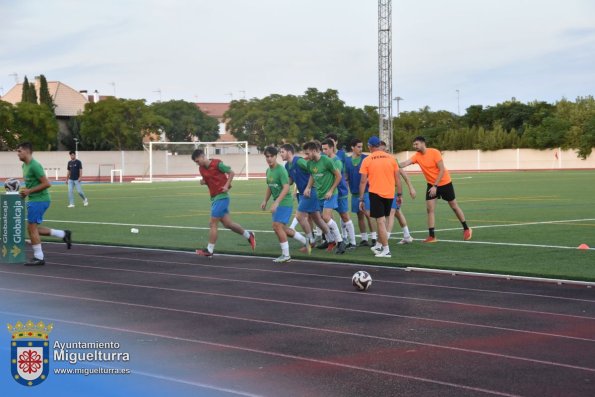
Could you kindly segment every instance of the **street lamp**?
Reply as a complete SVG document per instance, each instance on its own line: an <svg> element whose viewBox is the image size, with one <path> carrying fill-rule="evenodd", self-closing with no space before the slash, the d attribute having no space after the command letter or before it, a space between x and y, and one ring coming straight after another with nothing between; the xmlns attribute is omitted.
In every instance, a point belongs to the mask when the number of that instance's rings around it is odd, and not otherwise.
<svg viewBox="0 0 595 397"><path fill-rule="evenodd" d="M401 100L403 100L405 99L399 96L396 97L392 99L397 102L397 117L399 117L400 113L400 108L399 104Z"/></svg>
<svg viewBox="0 0 595 397"><path fill-rule="evenodd" d="M78 138L74 138L75 144L75 153L78 159L78 144L79 140Z"/></svg>

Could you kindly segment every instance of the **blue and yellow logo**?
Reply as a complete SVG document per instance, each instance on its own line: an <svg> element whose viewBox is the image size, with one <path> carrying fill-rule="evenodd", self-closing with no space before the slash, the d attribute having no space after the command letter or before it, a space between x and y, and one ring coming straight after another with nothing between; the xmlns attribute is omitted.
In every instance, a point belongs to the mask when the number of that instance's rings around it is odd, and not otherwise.
<svg viewBox="0 0 595 397"><path fill-rule="evenodd" d="M13 379L24 386L35 386L46 380L49 373L49 334L53 329L53 324L46 325L42 320L36 324L29 320L24 324L19 321L14 325L8 324L8 331L12 334L11 347L11 371Z"/></svg>

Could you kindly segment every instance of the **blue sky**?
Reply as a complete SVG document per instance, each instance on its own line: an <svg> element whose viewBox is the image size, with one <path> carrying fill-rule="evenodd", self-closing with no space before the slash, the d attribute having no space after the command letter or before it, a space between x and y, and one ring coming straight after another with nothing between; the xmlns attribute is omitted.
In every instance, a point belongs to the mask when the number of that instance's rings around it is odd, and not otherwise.
<svg viewBox="0 0 595 397"><path fill-rule="evenodd" d="M94 2L73 0L0 0L0 86L5 92L14 85L13 73L31 78L42 73L50 80L59 80L77 89L113 94L115 88L118 97L143 98L149 101L176 99L205 102L222 102L243 97L261 97L271 94L301 94L309 87L337 89L347 105L377 105L377 0L127 0ZM414 110L424 106L457 112L457 89L460 93L460 111L473 104L491 105L515 97L520 101L543 100L553 102L563 97L570 98L595 94L595 0L419 0L393 0L393 54L394 96L402 96L401 111Z"/></svg>

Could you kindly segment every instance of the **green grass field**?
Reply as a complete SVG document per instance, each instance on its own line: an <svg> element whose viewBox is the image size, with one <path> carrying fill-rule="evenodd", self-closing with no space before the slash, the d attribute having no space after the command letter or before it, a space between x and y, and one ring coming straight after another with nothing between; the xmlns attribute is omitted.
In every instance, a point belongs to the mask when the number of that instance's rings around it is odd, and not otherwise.
<svg viewBox="0 0 595 397"><path fill-rule="evenodd" d="M382 260L373 257L368 248L359 248L342 256L314 250L312 258L334 261L382 264L390 266L413 266L595 281L595 250L577 250L581 242L595 248L595 171L546 172L488 173L454 174L453 178L458 200L474 233L472 242L462 242L462 228L445 201L438 203L436 229L439 243L426 245L418 241L406 246L396 246L401 233L397 222L391 242L392 259ZM97 184L83 186L91 204L85 208L77 196L75 209L67 209L67 193L65 185L52 186L52 206L46 214L46 226L72 229L75 242L79 242L193 250L206 246L210 205L207 188L191 182L148 184ZM276 236L271 232L271 213L260 211L259 205L264 195L264 180L233 182L231 209L233 219L248 229L257 231L257 255L279 256L279 247ZM413 184L418 191L418 198L411 201L406 192L403 207L414 239L424 239L427 234L424 195L425 183L420 175L412 175ZM221 231L216 251L252 255L246 240L228 231ZM295 242L289 242L293 258L302 257ZM140 229L140 234L131 234L131 226Z"/></svg>

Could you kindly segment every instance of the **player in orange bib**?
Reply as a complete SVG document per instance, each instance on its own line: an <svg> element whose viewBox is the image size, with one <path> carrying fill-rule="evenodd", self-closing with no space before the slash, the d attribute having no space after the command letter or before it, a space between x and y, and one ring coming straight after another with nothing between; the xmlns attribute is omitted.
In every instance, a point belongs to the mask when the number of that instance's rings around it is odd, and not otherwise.
<svg viewBox="0 0 595 397"><path fill-rule="evenodd" d="M463 236L464 240L471 240L472 236L472 229L468 227L463 211L458 205L455 196L454 189L450 175L444 164L440 151L436 149L426 147L426 141L423 136L419 136L414 139L413 145L416 152L411 158L399 164L402 167L406 167L412 164L419 164L427 182L426 203L428 219L429 236L423 241L426 243L432 243L437 241L435 234L435 213L436 199L441 198L447 202L456 215L463 227Z"/></svg>

